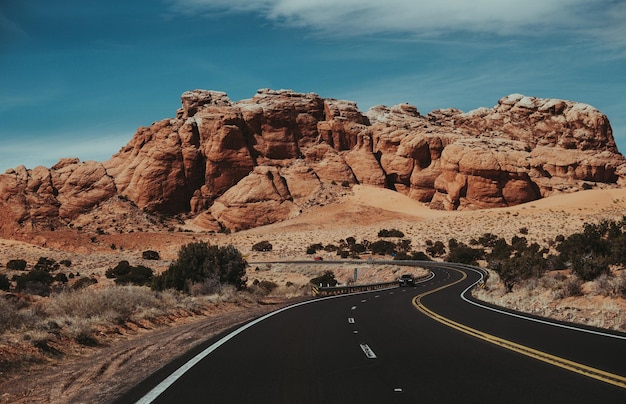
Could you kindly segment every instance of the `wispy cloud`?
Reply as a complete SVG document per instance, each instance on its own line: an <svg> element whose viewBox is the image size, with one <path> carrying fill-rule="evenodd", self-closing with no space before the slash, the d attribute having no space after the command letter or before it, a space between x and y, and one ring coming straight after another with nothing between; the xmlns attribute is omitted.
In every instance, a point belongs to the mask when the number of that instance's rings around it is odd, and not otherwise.
<svg viewBox="0 0 626 404"><path fill-rule="evenodd" d="M590 2L586 0L498 0L440 0L436 1L390 0L383 2L376 0L275 0L250 1L246 0L172 0L174 10L188 14L209 15L213 13L255 13L277 24L292 27L305 27L323 35L351 36L399 33L419 38L439 37L457 33L506 36L510 35L534 37L556 33L585 39L594 38L619 46L626 45L626 5L621 1L604 0Z"/></svg>

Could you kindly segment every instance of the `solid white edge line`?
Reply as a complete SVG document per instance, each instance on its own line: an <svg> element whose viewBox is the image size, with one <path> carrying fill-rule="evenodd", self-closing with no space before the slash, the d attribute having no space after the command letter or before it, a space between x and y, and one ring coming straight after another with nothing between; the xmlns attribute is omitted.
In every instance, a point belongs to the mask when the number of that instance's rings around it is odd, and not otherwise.
<svg viewBox="0 0 626 404"><path fill-rule="evenodd" d="M264 315L238 328L214 343L185 363L136 402L136 404L147 404L151 403L189 370L207 356L233 338L242 332L266 319L290 309L308 304L331 299L352 296L367 293L372 293L375 291L366 291L352 294L340 295L331 296L309 300L291 305Z"/></svg>
<svg viewBox="0 0 626 404"><path fill-rule="evenodd" d="M519 314L506 311L487 306L473 301L465 297L465 294L472 288L483 280L484 276L481 271L468 267L464 267L462 268L476 272L480 275L480 279L465 289L460 296L464 301L481 308L493 311L498 313L507 315L543 324L562 328L597 335L619 339L626 340L625 336L618 335L576 327L557 323L546 320L537 319Z"/></svg>

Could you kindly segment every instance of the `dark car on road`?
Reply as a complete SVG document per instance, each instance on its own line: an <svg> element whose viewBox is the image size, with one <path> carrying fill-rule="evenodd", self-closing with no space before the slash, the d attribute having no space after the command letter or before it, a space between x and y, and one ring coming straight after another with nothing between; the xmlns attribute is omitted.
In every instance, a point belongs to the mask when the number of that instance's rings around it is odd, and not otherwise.
<svg viewBox="0 0 626 404"><path fill-rule="evenodd" d="M405 274L401 276L399 280L399 285L400 287L407 286L414 286L414 280L411 274Z"/></svg>

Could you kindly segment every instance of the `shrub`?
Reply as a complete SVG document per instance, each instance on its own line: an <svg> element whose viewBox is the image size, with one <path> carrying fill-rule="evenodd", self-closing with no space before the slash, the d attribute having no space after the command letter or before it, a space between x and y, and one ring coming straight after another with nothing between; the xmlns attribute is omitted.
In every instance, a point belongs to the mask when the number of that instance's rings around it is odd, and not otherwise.
<svg viewBox="0 0 626 404"><path fill-rule="evenodd" d="M365 245L360 243L357 243L350 245L350 252L358 254L366 252L367 249Z"/></svg>
<svg viewBox="0 0 626 404"><path fill-rule="evenodd" d="M22 259L16 259L8 261L6 265L7 269L12 270L24 271L26 269L26 265L27 265L26 261Z"/></svg>
<svg viewBox="0 0 626 404"><path fill-rule="evenodd" d="M350 252L345 250L338 250L337 253L337 255L344 259L349 257L350 256Z"/></svg>
<svg viewBox="0 0 626 404"><path fill-rule="evenodd" d="M430 245L427 244L426 252L431 256L434 257L439 257L443 256L446 252L446 249L444 244L440 241L436 241Z"/></svg>
<svg viewBox="0 0 626 404"><path fill-rule="evenodd" d="M279 285L274 282L266 280L264 280L260 281L256 280L253 283L253 285L258 287L260 290L262 294L268 294L277 288L278 286Z"/></svg>
<svg viewBox="0 0 626 404"><path fill-rule="evenodd" d="M395 229L391 229L389 230L385 229L381 229L378 233L378 237L384 238L387 237L396 237L400 238L404 237L404 233L402 231Z"/></svg>
<svg viewBox="0 0 626 404"><path fill-rule="evenodd" d="M384 240L379 240L371 243L370 248L372 254L387 255L392 255L396 253L396 244L392 242Z"/></svg>
<svg viewBox="0 0 626 404"><path fill-rule="evenodd" d="M451 243L450 251L448 255L445 260L448 262L460 263L478 266L477 260L484 258L485 254L483 249L475 249L468 246L462 243L454 244Z"/></svg>
<svg viewBox="0 0 626 404"><path fill-rule="evenodd" d="M582 281L579 279L574 278L574 279L569 280L565 285L564 292L565 296L563 297L574 296L581 296L583 295L582 286Z"/></svg>
<svg viewBox="0 0 626 404"><path fill-rule="evenodd" d="M252 250L254 251L265 252L271 251L273 247L271 243L269 241L265 240L257 243L252 246Z"/></svg>
<svg viewBox="0 0 626 404"><path fill-rule="evenodd" d="M208 279L216 279L218 282L232 284L238 289L243 289L246 281L245 277L247 264L238 250L231 245L224 247L213 246L203 242L194 242L181 247L177 259L168 269L158 276L153 277L152 288L156 290L175 289L189 293L189 286L194 283L203 282Z"/></svg>
<svg viewBox="0 0 626 404"><path fill-rule="evenodd" d="M572 262L572 272L578 276L582 281L590 281L599 277L600 275L609 273L609 268L608 259L605 257L590 258L592 257L581 257Z"/></svg>
<svg viewBox="0 0 626 404"><path fill-rule="evenodd" d="M26 274L16 277L16 290L22 292L45 296L49 294L50 286L53 282L53 278L50 273L44 270L33 270Z"/></svg>
<svg viewBox="0 0 626 404"><path fill-rule="evenodd" d="M317 244L312 244L307 247L306 253L310 255L314 254L318 251L324 249L323 245L319 243L315 243Z"/></svg>
<svg viewBox="0 0 626 404"><path fill-rule="evenodd" d="M394 260L405 260L426 261L431 261L430 257L429 257L423 252L415 252L415 251L410 254L403 252L398 253L394 258Z"/></svg>
<svg viewBox="0 0 626 404"><path fill-rule="evenodd" d="M69 268L72 264L71 260L67 259L63 259L65 260L61 260L59 263L64 266Z"/></svg>
<svg viewBox="0 0 626 404"><path fill-rule="evenodd" d="M79 290L87 287L91 285L96 284L98 283L97 279L89 277L85 277L87 278L82 278L77 281L72 285L72 289L77 290Z"/></svg>
<svg viewBox="0 0 626 404"><path fill-rule="evenodd" d="M478 239L477 243L485 247L493 247L496 242L499 238L497 236L491 233L485 233Z"/></svg>
<svg viewBox="0 0 626 404"><path fill-rule="evenodd" d="M56 261L52 259L48 259L47 257L40 257L34 267L34 270L38 270L50 272L53 271L58 270L60 265Z"/></svg>
<svg viewBox="0 0 626 404"><path fill-rule="evenodd" d="M158 252L156 251L151 250L147 250L142 252L142 258L145 260L160 260L160 256Z"/></svg>
<svg viewBox="0 0 626 404"><path fill-rule="evenodd" d="M64 284L68 282L68 276L63 273L59 273L55 275L54 280L60 283L64 283Z"/></svg>
<svg viewBox="0 0 626 404"><path fill-rule="evenodd" d="M22 318L19 313L19 311L15 304L7 299L0 297L0 335L8 330L19 327L22 323Z"/></svg>
<svg viewBox="0 0 626 404"><path fill-rule="evenodd" d="M130 265L129 262L124 260L119 262L117 266L109 269L105 273L106 278L114 278L116 284L131 284L140 286L150 284L153 277L153 269L140 265L135 267Z"/></svg>
<svg viewBox="0 0 626 404"><path fill-rule="evenodd" d="M310 283L315 284L313 285L332 286L336 286L338 282L335 278L335 275L333 271L329 270L327 270L321 275L315 278L311 279Z"/></svg>
<svg viewBox="0 0 626 404"><path fill-rule="evenodd" d="M0 290L7 291L9 291L11 283L10 282L9 278L4 274L0 274Z"/></svg>

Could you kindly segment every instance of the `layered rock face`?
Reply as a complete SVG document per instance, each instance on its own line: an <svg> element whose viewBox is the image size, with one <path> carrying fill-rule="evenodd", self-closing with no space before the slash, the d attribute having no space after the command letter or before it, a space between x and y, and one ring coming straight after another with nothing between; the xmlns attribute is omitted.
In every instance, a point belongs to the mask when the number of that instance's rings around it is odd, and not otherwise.
<svg viewBox="0 0 626 404"><path fill-rule="evenodd" d="M0 225L4 230L27 223L66 223L115 195L120 195L149 211L171 214L186 212L202 215L202 223L213 221L224 227L237 230L266 224L296 216L311 205L331 203L353 184L366 184L393 189L438 209L474 209L509 206L542 198L557 192L569 192L595 186L622 186L626 175L626 160L617 150L608 118L590 105L566 101L512 95L502 98L494 108L482 108L466 113L454 109L436 110L423 117L414 106L404 104L391 107L378 106L362 114L353 102L322 98L317 95L264 89L250 99L232 102L225 93L200 90L185 92L175 118L167 119L139 129L131 141L109 160L101 163L65 159L50 169L40 167L30 170L19 167L0 176L0 207L5 214Z"/></svg>

